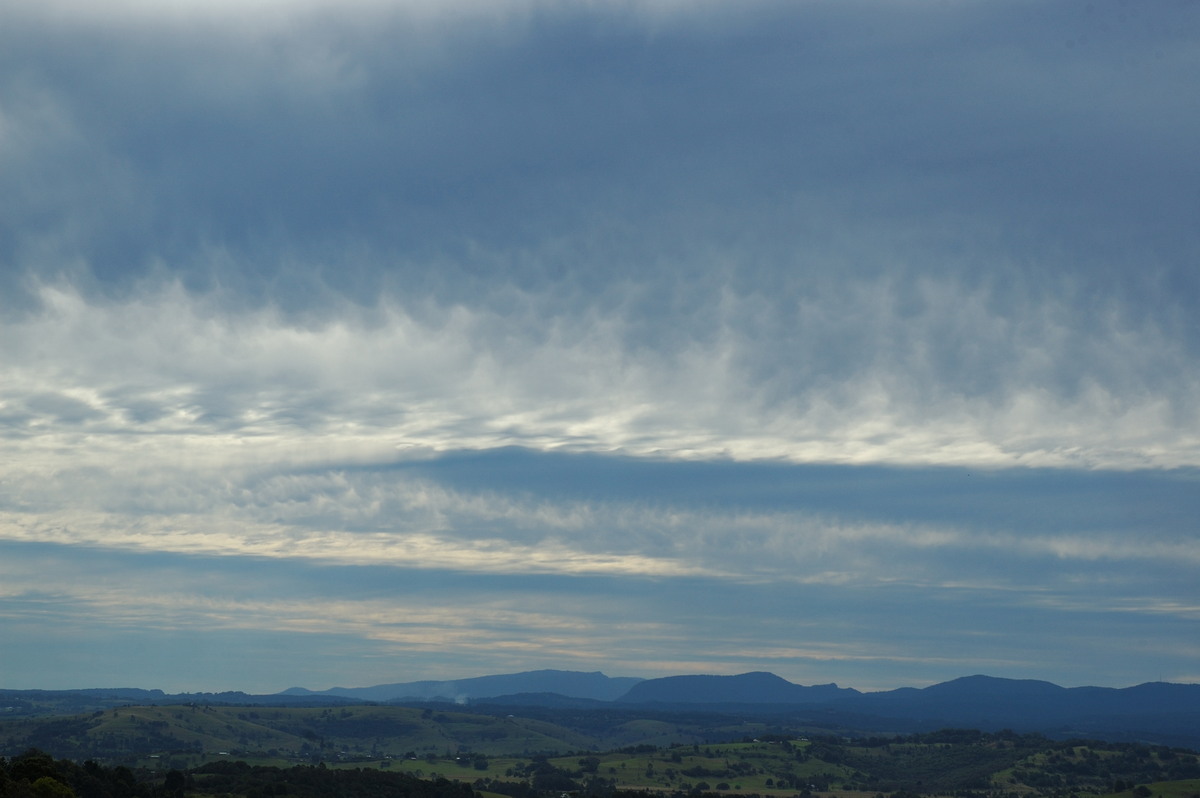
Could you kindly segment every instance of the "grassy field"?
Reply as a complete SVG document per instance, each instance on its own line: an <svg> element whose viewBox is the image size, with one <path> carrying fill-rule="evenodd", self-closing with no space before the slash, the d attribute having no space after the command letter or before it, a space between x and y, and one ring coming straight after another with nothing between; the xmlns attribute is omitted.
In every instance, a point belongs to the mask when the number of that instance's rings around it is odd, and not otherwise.
<svg viewBox="0 0 1200 798"><path fill-rule="evenodd" d="M598 755L546 757L545 765L584 781L590 777L600 777L619 789L684 794L695 790L734 795L793 796L807 791L822 798L874 798L880 790L847 787L864 774L849 766L803 757L810 744L797 739L786 745L762 742L712 745L683 746L652 752L631 753L613 752ZM388 763L390 767L425 778L440 777L470 782L486 793L487 781L521 781L535 764L523 757L488 758L486 768L474 767L472 757L465 756L458 760L409 760ZM982 795L1027 796L1048 794L1045 789L1014 780L1013 772L1039 772L1027 770L1053 755L1039 754L1021 760L1021 767L996 771L979 790ZM1148 798L1200 798L1200 779L1147 782ZM909 745L871 753L878 759L915 753L946 753L946 746ZM1144 792L1077 789L1067 789L1077 795L1090 795L1102 798L1147 798ZM1065 793L1057 787L1050 794Z"/></svg>
<svg viewBox="0 0 1200 798"><path fill-rule="evenodd" d="M586 750L611 750L634 745L661 746L741 734L760 727L725 719L728 728L708 722L664 721L651 718L631 718L576 728L536 718L475 714L459 710L380 706L351 706L331 708L297 708L192 705L184 706L129 706L72 716L0 719L0 755L12 756L31 746L76 759L148 759L151 754L187 762L189 766L230 754L248 760L310 761L405 757L477 752L490 756L511 756Z"/></svg>
<svg viewBox="0 0 1200 798"><path fill-rule="evenodd" d="M703 790L728 792L791 795L809 786L810 780L820 774L851 775L847 769L818 761L796 761L795 752L804 750L808 743L797 741L786 750L781 743L741 743L683 746L650 752L582 753L531 759L524 757L492 757L485 760L467 755L452 759L435 758L404 759L387 763L388 767L425 778L439 777L474 782L482 780L512 781L530 778L541 765L577 779L599 778L614 783L615 788L663 791L689 791L698 787Z"/></svg>
<svg viewBox="0 0 1200 798"><path fill-rule="evenodd" d="M1200 798L1200 779L1187 779L1172 781L1150 782L1143 786L1149 791L1150 798ZM1101 798L1139 798L1132 789L1116 793L1107 793Z"/></svg>
<svg viewBox="0 0 1200 798"><path fill-rule="evenodd" d="M339 768L365 768L464 782L481 791L511 794L513 784L531 785L548 795L594 786L685 795L698 792L789 797L807 793L840 798L872 798L879 793L962 794L1000 798L1107 796L1114 798L1200 798L1200 760L1194 752L1133 744L1057 743L1038 736L951 731L901 738L853 738L768 734L765 726L725 719L726 726L714 726L711 718L609 717L609 724L582 717L574 728L536 718L474 714L449 708L370 706L295 708L190 706L129 706L66 717L0 721L0 756L12 757L32 746L75 761L93 759L166 773L228 760L284 768L300 764ZM737 742L703 742L706 736L740 736Z"/></svg>

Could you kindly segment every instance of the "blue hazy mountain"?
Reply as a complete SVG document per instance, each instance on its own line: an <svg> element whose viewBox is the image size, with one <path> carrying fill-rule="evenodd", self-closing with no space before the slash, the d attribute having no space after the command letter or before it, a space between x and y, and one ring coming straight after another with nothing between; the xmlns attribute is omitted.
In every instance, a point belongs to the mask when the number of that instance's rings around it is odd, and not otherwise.
<svg viewBox="0 0 1200 798"><path fill-rule="evenodd" d="M731 676L674 676L640 681L618 700L623 704L717 704L774 705L779 707L816 706L873 716L939 721L976 726L1043 724L1069 718L1110 718L1189 713L1195 718L1200 711L1200 684L1148 683L1126 688L1084 687L1065 688L1045 681L1009 679L978 675L965 677L922 688L903 688L887 691L864 693L832 684L807 687L795 684L769 673L757 672Z"/></svg>
<svg viewBox="0 0 1200 798"><path fill-rule="evenodd" d="M190 703L313 706L365 702L423 702L444 701L509 707L503 711L586 711L658 714L685 711L777 718L780 723L809 724L869 733L905 733L951 727L1045 733L1055 738L1076 737L1200 746L1195 720L1200 716L1200 684L1148 683L1126 688L1086 687L1065 688L1045 681L1009 679L975 675L925 687L865 693L833 684L804 686L763 671L731 676L687 675L648 679L609 677L599 672L541 670L445 681L421 681L317 691L296 687L275 695L249 695L241 692L164 694L161 690L131 688L58 691L0 689L0 705L17 714L49 714L89 711L133 703L162 704Z"/></svg>
<svg viewBox="0 0 1200 798"><path fill-rule="evenodd" d="M1044 681L1007 679L976 675L933 685L922 689L906 688L863 695L852 703L838 704L838 707L879 716L926 720L980 728L1025 727L1070 723L1085 729L1096 724L1151 722L1172 718L1195 718L1200 716L1200 685L1156 682L1124 688L1085 687L1066 688Z"/></svg>
<svg viewBox="0 0 1200 798"><path fill-rule="evenodd" d="M641 704L653 703L674 705L683 704L824 704L841 699L846 699L862 695L859 691L847 688L840 688L835 684L809 686L797 685L769 672L752 672L733 676L707 675L684 675L645 680L638 683L619 699L620 703Z"/></svg>
<svg viewBox="0 0 1200 798"><path fill-rule="evenodd" d="M1200 684L1149 683L1127 688L1085 687L1066 688L1045 681L1001 678L977 675L923 687L866 693L832 684L808 686L793 683L769 672L754 672L737 675L684 675L647 679L607 676L599 672L542 670L444 681L431 680L315 691L294 687L278 695L286 699L340 699L358 701L474 701L503 698L505 705L569 705L559 699L577 699L583 702L609 702L626 707L656 705L660 707L739 707L792 711L807 707L856 716L860 721L869 718L903 721L905 726L955 725L989 729L1010 727L1027 729L1069 725L1085 729L1112 726L1152 726L1164 721L1171 724L1200 716Z"/></svg>
<svg viewBox="0 0 1200 798"><path fill-rule="evenodd" d="M681 709L692 705L716 710L806 718L863 731L928 731L948 727L972 728L988 731L1007 729L1042 732L1056 737L1073 736L1120 740L1154 740L1192 746L1200 740L1194 721L1200 714L1200 684L1148 683L1125 688L1085 687L1066 688L1045 681L1008 679L976 675L929 686L868 693L826 685L811 687L798 686L771 674L751 673L738 676L670 677L641 681L619 700L619 705Z"/></svg>
<svg viewBox="0 0 1200 798"><path fill-rule="evenodd" d="M442 700L459 701L517 694L553 693L566 697L610 701L620 697L642 680L634 677L609 677L600 672L584 672L553 670L540 670L509 674L485 676L455 680L437 681L432 680L379 685L370 687L348 688L337 687L322 691L312 691L301 688L294 688L284 691L283 695L326 695L365 701L383 702L397 700Z"/></svg>

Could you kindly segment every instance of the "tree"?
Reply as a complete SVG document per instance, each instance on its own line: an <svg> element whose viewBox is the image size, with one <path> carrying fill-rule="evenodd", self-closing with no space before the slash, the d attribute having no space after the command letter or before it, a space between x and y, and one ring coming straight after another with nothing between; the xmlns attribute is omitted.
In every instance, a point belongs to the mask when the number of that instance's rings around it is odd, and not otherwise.
<svg viewBox="0 0 1200 798"><path fill-rule="evenodd" d="M57 779L50 776L43 776L34 781L31 787L31 792L35 798L76 798L73 790L65 784Z"/></svg>

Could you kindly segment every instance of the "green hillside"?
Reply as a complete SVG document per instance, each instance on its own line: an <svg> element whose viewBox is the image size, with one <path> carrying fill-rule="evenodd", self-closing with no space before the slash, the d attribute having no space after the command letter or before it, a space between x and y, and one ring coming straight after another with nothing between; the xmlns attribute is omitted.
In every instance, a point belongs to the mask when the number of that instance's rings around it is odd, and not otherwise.
<svg viewBox="0 0 1200 798"><path fill-rule="evenodd" d="M265 708L198 706L132 706L68 717L17 719L0 722L0 755L12 756L32 746L69 758L126 759L162 755L192 765L224 756L285 761L343 760L447 753L469 750L492 754L585 749L595 746L596 740L544 721L398 707L362 706L331 708Z"/></svg>
<svg viewBox="0 0 1200 798"><path fill-rule="evenodd" d="M563 724L523 717L476 714L449 709L363 706L328 708L197 706L131 706L68 717L10 719L0 722L0 756L14 758L33 747L67 760L125 766L155 780L170 772L227 773L226 766L284 768L300 765L337 770L370 770L469 785L476 791L515 798L582 793L607 795L616 790L649 791L677 797L706 794L862 798L884 795L953 795L959 798L1006 798L1108 796L1115 798L1200 798L1200 756L1189 750L1127 743L1057 742L1035 735L954 730L907 736L850 737L789 732L725 718L726 727L712 725L713 717L693 716L639 718L609 714L605 723L594 716L562 716Z"/></svg>

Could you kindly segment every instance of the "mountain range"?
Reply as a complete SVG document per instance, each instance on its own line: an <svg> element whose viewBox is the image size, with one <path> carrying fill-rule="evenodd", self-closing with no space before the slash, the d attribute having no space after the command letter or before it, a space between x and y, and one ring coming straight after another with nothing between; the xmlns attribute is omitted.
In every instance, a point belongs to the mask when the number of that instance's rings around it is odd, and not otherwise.
<svg viewBox="0 0 1200 798"><path fill-rule="evenodd" d="M461 701L523 693L549 693L572 698L580 698L601 701L612 701L621 697L643 680L635 677L609 677L599 672L584 672L553 670L538 670L512 674L495 675L444 681L421 681L352 688L336 687L321 691L312 691L297 686L284 691L281 695L300 696L334 696L364 701L384 702L398 700L439 700Z"/></svg>
<svg viewBox="0 0 1200 798"><path fill-rule="evenodd" d="M733 675L686 675L649 679L607 676L599 672L542 670L455 680L405 682L354 688L334 688L318 691L295 687L273 695L234 693L174 694L136 688L65 691L0 691L0 710L17 714L52 714L128 704L243 704L293 706L368 703L383 704L444 703L469 704L478 711L503 713L601 710L609 714L697 712L773 719L779 723L862 733L912 733L949 727L1042 733L1055 738L1080 737L1127 741L1150 741L1200 748L1200 684L1148 683L1126 688L1084 687L1065 688L1045 681L1008 679L977 675L919 688L864 692L832 684L803 686L764 671Z"/></svg>
<svg viewBox="0 0 1200 798"><path fill-rule="evenodd" d="M319 692L293 688L281 694L295 700L303 697L403 703L436 700L514 707L692 710L810 718L831 725L870 731L923 731L950 726L994 730L1004 729L1119 739L1192 739L1200 712L1200 684L1148 683L1126 688L1084 687L1065 688L1045 681L1009 679L977 675L928 686L867 693L833 684L803 686L764 671L733 675L686 675L647 679L608 677L601 673L545 670L442 682L408 682L365 688L335 688Z"/></svg>

